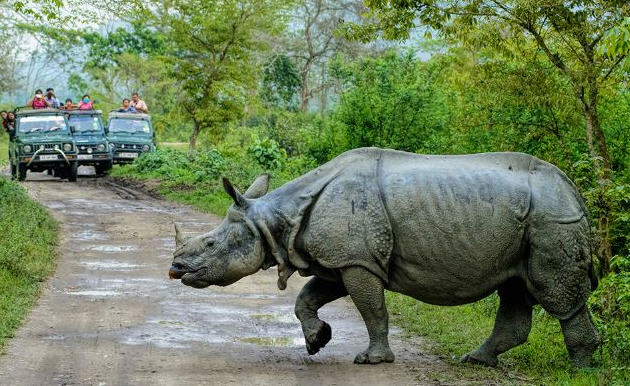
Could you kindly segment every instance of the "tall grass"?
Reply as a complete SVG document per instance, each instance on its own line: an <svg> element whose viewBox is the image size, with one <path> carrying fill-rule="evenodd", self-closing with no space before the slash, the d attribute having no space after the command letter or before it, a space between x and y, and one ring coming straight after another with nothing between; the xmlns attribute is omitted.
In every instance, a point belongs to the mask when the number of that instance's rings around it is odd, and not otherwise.
<svg viewBox="0 0 630 386"><path fill-rule="evenodd" d="M40 291L40 283L44 281L53 270L56 256L57 231L58 227L56 222L42 206L32 200L23 188L5 178L0 177L0 222L2 229L0 236L0 352L17 327L21 324L29 308L35 301Z"/></svg>

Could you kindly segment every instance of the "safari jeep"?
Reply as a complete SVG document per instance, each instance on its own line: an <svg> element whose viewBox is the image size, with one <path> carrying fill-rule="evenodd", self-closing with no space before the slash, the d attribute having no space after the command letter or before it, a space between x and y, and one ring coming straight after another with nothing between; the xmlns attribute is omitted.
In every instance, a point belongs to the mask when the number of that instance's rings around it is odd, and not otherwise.
<svg viewBox="0 0 630 386"><path fill-rule="evenodd" d="M107 132L107 136L111 146L113 155L113 163L118 164L128 163L132 162L144 153L155 151L154 135L149 115L138 113L130 113L110 112L108 119Z"/></svg>
<svg viewBox="0 0 630 386"><path fill-rule="evenodd" d="M112 167L112 154L106 136L102 119L102 112L98 110L87 110L83 111L77 110L67 112L68 123L77 147L78 153L78 162L79 166L83 165L94 166L96 175L102 175L107 173Z"/></svg>
<svg viewBox="0 0 630 386"><path fill-rule="evenodd" d="M66 178L70 181L77 181L77 150L67 123L67 119L62 111L55 109L16 109L16 127L10 134L9 153L12 177L22 181L26 179L27 170L39 172L47 170L57 177Z"/></svg>

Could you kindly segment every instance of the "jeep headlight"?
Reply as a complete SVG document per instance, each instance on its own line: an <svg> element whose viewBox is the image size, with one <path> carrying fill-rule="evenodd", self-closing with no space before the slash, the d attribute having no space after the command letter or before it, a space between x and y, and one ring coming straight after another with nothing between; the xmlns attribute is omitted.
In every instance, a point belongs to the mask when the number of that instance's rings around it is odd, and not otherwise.
<svg viewBox="0 0 630 386"><path fill-rule="evenodd" d="M24 152L29 153L32 151L32 147L29 145L25 145L23 148Z"/></svg>
<svg viewBox="0 0 630 386"><path fill-rule="evenodd" d="M148 152L150 148L148 145L143 145L142 150L144 152Z"/></svg>
<svg viewBox="0 0 630 386"><path fill-rule="evenodd" d="M97 149L98 151L102 151L101 152L106 150L106 148L104 144L98 144Z"/></svg>
<svg viewBox="0 0 630 386"><path fill-rule="evenodd" d="M71 151L72 149L72 144L67 143L63 145L63 150L67 152Z"/></svg>

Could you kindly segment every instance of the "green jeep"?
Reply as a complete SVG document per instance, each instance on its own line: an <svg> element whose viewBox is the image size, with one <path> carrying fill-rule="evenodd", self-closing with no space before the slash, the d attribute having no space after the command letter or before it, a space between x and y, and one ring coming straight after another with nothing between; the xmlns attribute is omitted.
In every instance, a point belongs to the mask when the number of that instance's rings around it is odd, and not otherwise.
<svg viewBox="0 0 630 386"><path fill-rule="evenodd" d="M112 167L112 156L105 133L104 126L102 120L102 112L99 110L75 110L67 112L68 123L77 147L78 153L78 162L79 166L84 165L94 166L96 175L102 175L108 172Z"/></svg>
<svg viewBox="0 0 630 386"><path fill-rule="evenodd" d="M155 151L154 134L149 115L140 113L124 113L112 111L108 117L108 124L106 129L108 140L112 149L114 164L120 164L132 162L144 153Z"/></svg>
<svg viewBox="0 0 630 386"><path fill-rule="evenodd" d="M16 128L10 132L9 154L12 176L21 181L25 180L27 171L40 172L47 170L55 176L68 179L75 182L77 178L77 149L68 126L64 112L56 109L32 109L18 108L16 112Z"/></svg>

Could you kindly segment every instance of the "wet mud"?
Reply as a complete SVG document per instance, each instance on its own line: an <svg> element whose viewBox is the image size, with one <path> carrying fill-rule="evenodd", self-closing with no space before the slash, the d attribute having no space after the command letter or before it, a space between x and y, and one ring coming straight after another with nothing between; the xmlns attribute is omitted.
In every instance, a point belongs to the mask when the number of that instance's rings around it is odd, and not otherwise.
<svg viewBox="0 0 630 386"><path fill-rule="evenodd" d="M123 189L112 188L95 179L81 179L76 185L37 174L29 174L29 181L24 183L31 195L48 207L61 224L61 238L57 271L46 284L41 298L0 358L0 385L332 385L395 385L436 384L432 374L453 371L451 367L437 357L425 354L422 341L411 343L403 341L395 329L392 334L392 347L397 357L396 363L373 366L352 365L353 357L367 346L367 333L359 315L348 300L340 300L325 307L319 315L333 326L333 340L315 356L307 355L299 322L293 315L294 299L305 279L295 276L285 292L276 288L277 272L273 268L242 280L227 288L193 289L167 277L173 249L173 222L179 222L184 231L192 235L211 229L220 222L219 218Z"/></svg>

